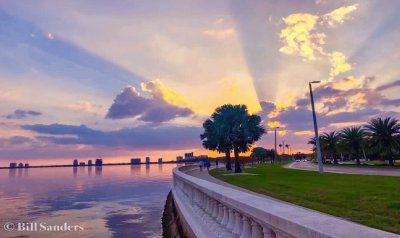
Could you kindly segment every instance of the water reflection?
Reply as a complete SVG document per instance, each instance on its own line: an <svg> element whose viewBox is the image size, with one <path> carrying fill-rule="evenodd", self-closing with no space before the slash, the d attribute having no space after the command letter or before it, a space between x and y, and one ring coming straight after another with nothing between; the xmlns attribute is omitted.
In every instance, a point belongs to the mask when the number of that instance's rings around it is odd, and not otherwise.
<svg viewBox="0 0 400 238"><path fill-rule="evenodd" d="M20 221L31 222L45 222L49 224L62 224L66 222L72 225L81 225L86 229L77 233L57 233L57 237L161 237L161 224L160 220L166 196L171 186L171 172L175 165L171 164L155 165L108 166L49 168L40 168L0 170L0 224L11 221L16 222ZM12 232L0 235L0 237L54 237L54 233L38 232ZM94 169L95 176L91 176Z"/></svg>

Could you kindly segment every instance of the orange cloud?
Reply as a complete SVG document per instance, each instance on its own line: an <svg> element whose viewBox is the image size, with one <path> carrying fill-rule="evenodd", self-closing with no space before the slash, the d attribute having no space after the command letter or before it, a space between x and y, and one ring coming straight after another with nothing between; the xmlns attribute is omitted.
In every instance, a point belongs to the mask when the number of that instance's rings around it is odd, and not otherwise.
<svg viewBox="0 0 400 238"><path fill-rule="evenodd" d="M172 105L180 107L185 107L190 108L190 107L189 103L185 100L185 98L166 86L160 79L156 79L156 80L149 82L145 83L141 83L141 89L142 91L150 93L154 98L155 99L161 99Z"/></svg>
<svg viewBox="0 0 400 238"><path fill-rule="evenodd" d="M314 133L315 132L308 130L304 130L306 131L297 131L293 133L296 135L300 135L298 136L307 135L313 135Z"/></svg>

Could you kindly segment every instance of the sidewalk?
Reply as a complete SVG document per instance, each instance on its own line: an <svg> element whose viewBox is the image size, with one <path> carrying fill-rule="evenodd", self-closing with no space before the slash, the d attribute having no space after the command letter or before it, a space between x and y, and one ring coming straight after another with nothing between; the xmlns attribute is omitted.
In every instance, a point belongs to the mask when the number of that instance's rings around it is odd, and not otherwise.
<svg viewBox="0 0 400 238"><path fill-rule="evenodd" d="M353 174L375 175L392 176L400 176L400 169L395 169L375 168L364 168L352 167L348 167L342 166L344 167L334 166L324 165L324 172L338 173ZM292 169L308 170L313 171L318 171L318 167L317 165L310 162L294 162L284 167Z"/></svg>

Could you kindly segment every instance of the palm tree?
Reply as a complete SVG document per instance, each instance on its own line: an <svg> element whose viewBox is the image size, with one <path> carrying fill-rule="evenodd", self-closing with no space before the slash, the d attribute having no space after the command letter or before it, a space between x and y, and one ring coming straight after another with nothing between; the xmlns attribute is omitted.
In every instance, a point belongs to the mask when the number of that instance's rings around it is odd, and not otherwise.
<svg viewBox="0 0 400 238"><path fill-rule="evenodd" d="M348 149L352 155L356 159L356 163L360 165L360 159L359 154L360 156L360 150L361 150L365 139L367 134L366 133L364 129L358 126L353 126L355 127L350 127L342 129L340 136L343 143Z"/></svg>
<svg viewBox="0 0 400 238"><path fill-rule="evenodd" d="M320 138L321 144L323 144L325 148L328 157L329 156L334 160L334 164L337 164L337 149L340 139L340 134L335 131L334 131L327 133L328 132L323 133Z"/></svg>
<svg viewBox="0 0 400 238"><path fill-rule="evenodd" d="M316 144L315 137L313 137L309 139L307 143L311 145L313 145L312 150L314 153L316 150Z"/></svg>
<svg viewBox="0 0 400 238"><path fill-rule="evenodd" d="M257 115L249 115L246 105L233 105L234 116L234 120L230 122L230 127L233 135L232 139L232 143L234 152L235 160L235 173L241 172L239 160L239 153L247 152L252 144L261 138L261 136L265 133L265 129L261 124L261 117Z"/></svg>
<svg viewBox="0 0 400 238"><path fill-rule="evenodd" d="M231 138L229 129L230 128L226 126L227 116L226 110L227 111L231 109L226 107L224 108L221 107L216 109L216 110L212 115L210 119L208 119L203 123L204 133L200 135L202 142L203 147L213 151L217 151L221 153L225 153L226 157L226 163L225 165L227 170L232 170L230 155L232 148L232 143L230 139Z"/></svg>
<svg viewBox="0 0 400 238"><path fill-rule="evenodd" d="M203 146L208 149L220 151L225 151L227 158L227 164L230 163L230 152L233 148L235 157L235 172L241 172L239 160L239 153L247 152L252 144L260 138L265 131L261 124L261 118L257 115L249 115L246 105L232 105L228 104L217 108L210 118L203 123L205 131L200 137L203 141Z"/></svg>
<svg viewBox="0 0 400 238"><path fill-rule="evenodd" d="M323 139L322 138L321 134L319 137L320 147L322 155L320 156L322 156L322 160L325 161L324 158L325 153L326 155L326 145ZM309 144L313 145L312 150L315 154L316 150L316 142L315 137L313 137L309 139L308 144Z"/></svg>
<svg viewBox="0 0 400 238"><path fill-rule="evenodd" d="M399 135L400 137L400 125L396 119L389 117L384 119L381 118L373 119L364 127L368 130L370 138L371 138L372 146L378 149L378 152L384 159L389 161L389 166L394 166L394 161L393 156L396 150L400 149Z"/></svg>

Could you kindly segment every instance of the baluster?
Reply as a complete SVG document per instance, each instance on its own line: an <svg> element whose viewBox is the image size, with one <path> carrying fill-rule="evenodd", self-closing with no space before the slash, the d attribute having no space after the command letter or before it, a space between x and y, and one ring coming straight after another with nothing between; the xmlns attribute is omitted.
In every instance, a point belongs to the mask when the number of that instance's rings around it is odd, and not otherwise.
<svg viewBox="0 0 400 238"><path fill-rule="evenodd" d="M240 238L247 238L251 237L251 228L249 219L246 217L244 215L242 219L243 223L243 227L242 232L240 236Z"/></svg>
<svg viewBox="0 0 400 238"><path fill-rule="evenodd" d="M226 226L228 222L229 216L228 212L228 208L225 206L223 206L223 218L221 222L221 225Z"/></svg>
<svg viewBox="0 0 400 238"><path fill-rule="evenodd" d="M223 209L222 207L224 206L220 203L218 203L218 214L217 221L220 223L222 221L223 217Z"/></svg>
<svg viewBox="0 0 400 238"><path fill-rule="evenodd" d="M211 217L212 211L212 199L209 197L207 197L207 212Z"/></svg>
<svg viewBox="0 0 400 238"><path fill-rule="evenodd" d="M263 227L264 238L276 238L276 235L274 231L268 227Z"/></svg>
<svg viewBox="0 0 400 238"><path fill-rule="evenodd" d="M262 228L259 224L254 221L253 220L251 224L252 230L252 238L263 238L264 236Z"/></svg>
<svg viewBox="0 0 400 238"><path fill-rule="evenodd" d="M218 204L216 200L211 201L213 202L213 210L212 217L216 219L218 216Z"/></svg>
<svg viewBox="0 0 400 238"><path fill-rule="evenodd" d="M230 231L232 231L233 230L235 221L234 210L229 208L229 217L227 225L227 229Z"/></svg>
<svg viewBox="0 0 400 238"><path fill-rule="evenodd" d="M241 234L242 230L243 224L241 216L239 212L235 212L235 221L236 219L235 223L233 233L239 235Z"/></svg>

